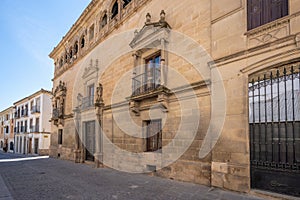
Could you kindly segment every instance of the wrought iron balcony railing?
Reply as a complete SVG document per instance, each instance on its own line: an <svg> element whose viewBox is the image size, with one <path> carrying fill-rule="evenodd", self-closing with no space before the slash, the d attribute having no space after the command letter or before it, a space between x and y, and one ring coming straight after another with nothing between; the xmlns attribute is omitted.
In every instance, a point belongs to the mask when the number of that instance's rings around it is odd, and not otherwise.
<svg viewBox="0 0 300 200"><path fill-rule="evenodd" d="M156 68L154 68L149 72L143 73L136 76L132 78L132 95L134 96L149 92L154 90L160 86L160 69Z"/></svg>
<svg viewBox="0 0 300 200"><path fill-rule="evenodd" d="M14 133L19 133L19 129L20 131L19 127L14 127Z"/></svg>
<svg viewBox="0 0 300 200"><path fill-rule="evenodd" d="M20 113L16 111L14 114L15 119L16 118L20 118Z"/></svg>
<svg viewBox="0 0 300 200"><path fill-rule="evenodd" d="M31 109L31 113L33 114L36 113L40 113L40 106L35 105L35 107L34 105Z"/></svg>
<svg viewBox="0 0 300 200"><path fill-rule="evenodd" d="M21 117L25 117L28 116L28 109L23 109L25 110L21 110Z"/></svg>
<svg viewBox="0 0 300 200"><path fill-rule="evenodd" d="M30 131L31 133L35 132L39 132L39 125L34 125L36 126L30 126Z"/></svg>
<svg viewBox="0 0 300 200"><path fill-rule="evenodd" d="M87 109L90 108L94 106L94 96L86 96L88 97L84 97L82 100L81 108L83 109Z"/></svg>

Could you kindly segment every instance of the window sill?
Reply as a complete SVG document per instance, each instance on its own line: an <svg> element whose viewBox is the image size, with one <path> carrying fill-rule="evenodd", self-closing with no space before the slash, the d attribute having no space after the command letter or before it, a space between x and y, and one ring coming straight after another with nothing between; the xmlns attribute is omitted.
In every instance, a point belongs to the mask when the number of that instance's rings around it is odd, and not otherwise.
<svg viewBox="0 0 300 200"><path fill-rule="evenodd" d="M290 15L283 17L268 23L255 28L247 31L244 35L248 36L247 37L251 36L258 35L261 33L268 32L283 26L286 24L288 24L291 17Z"/></svg>
<svg viewBox="0 0 300 200"><path fill-rule="evenodd" d="M162 153L162 149L159 149L155 151L146 151L143 153L148 154L161 154Z"/></svg>
<svg viewBox="0 0 300 200"><path fill-rule="evenodd" d="M247 37L251 36L258 35L263 32L268 32L272 30L277 29L277 27L284 26L285 24L289 24L290 20L300 15L300 11L295 13L294 13L283 17L268 23L255 28L247 31L244 35L248 36Z"/></svg>
<svg viewBox="0 0 300 200"><path fill-rule="evenodd" d="M163 86L159 86L158 88L139 94L130 96L129 99L134 101L138 101L149 98L155 97L162 93L166 93L169 94L170 92L170 90Z"/></svg>

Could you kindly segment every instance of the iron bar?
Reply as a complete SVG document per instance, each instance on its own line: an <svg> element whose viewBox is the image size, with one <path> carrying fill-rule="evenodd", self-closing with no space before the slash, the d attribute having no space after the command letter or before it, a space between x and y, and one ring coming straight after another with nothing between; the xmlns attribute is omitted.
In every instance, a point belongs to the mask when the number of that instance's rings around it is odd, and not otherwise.
<svg viewBox="0 0 300 200"><path fill-rule="evenodd" d="M249 102L251 116L250 120L250 150L251 166L250 170L251 176L251 187L264 187L268 189L298 196L300 196L299 183L300 173L300 167L298 151L299 125L299 112L298 108L299 100L300 78L300 65L295 66L290 65L288 68L284 66L256 76L249 83ZM265 150L263 145L265 143Z"/></svg>
<svg viewBox="0 0 300 200"><path fill-rule="evenodd" d="M281 132L280 127L281 129L280 118L280 74L278 69L277 71L277 75L276 73L277 77L276 76L277 80L277 99L278 103L277 101L278 113L278 160L280 164L281 162L281 157L280 153L281 147L280 148L281 144L281 138L280 140L281 135Z"/></svg>
<svg viewBox="0 0 300 200"><path fill-rule="evenodd" d="M266 94L267 92L266 87L267 89L266 80L266 74L264 74L264 94L265 102L264 100L265 106L264 104L265 110L265 161L268 161L268 152L267 147L268 149L267 143L268 145L267 140L267 129L268 125L267 120L267 94Z"/></svg>
<svg viewBox="0 0 300 200"><path fill-rule="evenodd" d="M291 82L292 86L292 121L293 119L292 126L292 131L293 139L292 137L293 141L292 143L293 149L293 164L296 163L295 147L295 104L294 106L295 102L294 89L294 69L292 65L291 69L292 79L292 84Z"/></svg>
<svg viewBox="0 0 300 200"><path fill-rule="evenodd" d="M254 89L253 87L252 94L252 98L253 102L252 100L253 108L253 125L252 123L253 131L253 135L252 133L253 137L253 141L252 139L253 143L252 141L253 145L253 160L256 160L255 149L256 149L255 146L256 142L255 144L255 96L254 98L255 94ZM254 79L252 79L252 88L254 85Z"/></svg>
<svg viewBox="0 0 300 200"><path fill-rule="evenodd" d="M285 67L283 72L284 78L284 89L285 105L285 143L286 149L286 153L285 157L286 155L285 163L288 163L288 143L287 122L288 124L287 111L288 107L287 106L287 88L286 84L287 78L286 80L287 72L286 74L286 69Z"/></svg>
<svg viewBox="0 0 300 200"><path fill-rule="evenodd" d="M258 146L259 144L258 148L259 147L258 159L259 163L261 160L261 104L260 106L261 101L260 94L261 96L260 91L261 88L259 86L258 93L258 110L259 124L258 139ZM258 83L260 83L260 77L258 77Z"/></svg>
<svg viewBox="0 0 300 200"><path fill-rule="evenodd" d="M273 75L272 70L270 74L271 86L271 126L272 142L272 164L274 161L274 119L273 100L274 100L273 97Z"/></svg>

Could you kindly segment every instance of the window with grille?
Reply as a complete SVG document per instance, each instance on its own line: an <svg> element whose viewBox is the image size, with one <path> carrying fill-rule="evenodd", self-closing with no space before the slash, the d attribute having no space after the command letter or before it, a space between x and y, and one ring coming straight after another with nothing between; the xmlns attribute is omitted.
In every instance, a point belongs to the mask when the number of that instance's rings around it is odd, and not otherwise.
<svg viewBox="0 0 300 200"><path fill-rule="evenodd" d="M144 124L146 127L146 137L147 135L146 144L146 150L147 152L151 152L156 151L162 148L162 132L161 119L157 120L153 120L145 121Z"/></svg>
<svg viewBox="0 0 300 200"><path fill-rule="evenodd" d="M58 131L58 144L62 145L60 144L62 144L63 135L63 131L64 130L60 129Z"/></svg>

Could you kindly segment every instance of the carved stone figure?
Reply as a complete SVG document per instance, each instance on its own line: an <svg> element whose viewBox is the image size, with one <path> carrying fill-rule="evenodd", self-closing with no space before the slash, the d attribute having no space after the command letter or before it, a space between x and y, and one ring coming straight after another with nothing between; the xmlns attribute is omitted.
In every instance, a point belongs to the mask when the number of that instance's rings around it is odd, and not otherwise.
<svg viewBox="0 0 300 200"><path fill-rule="evenodd" d="M96 102L99 103L103 101L103 87L101 83L100 82L97 88L97 92L96 90L97 93Z"/></svg>
<svg viewBox="0 0 300 200"><path fill-rule="evenodd" d="M64 114L64 100L62 97L60 100L60 116L63 116Z"/></svg>

